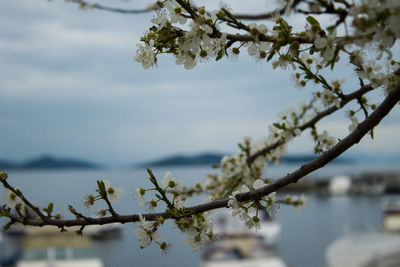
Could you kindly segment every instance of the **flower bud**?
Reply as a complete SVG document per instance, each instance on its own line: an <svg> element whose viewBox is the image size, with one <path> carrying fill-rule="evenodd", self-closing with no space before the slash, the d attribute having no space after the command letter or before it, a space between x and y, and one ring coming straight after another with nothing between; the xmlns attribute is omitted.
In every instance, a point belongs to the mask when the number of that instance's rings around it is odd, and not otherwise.
<svg viewBox="0 0 400 267"><path fill-rule="evenodd" d="M176 14L180 14L182 10L180 7L176 7L174 10L174 11Z"/></svg>
<svg viewBox="0 0 400 267"><path fill-rule="evenodd" d="M151 208L153 208L157 207L157 200L156 202L153 198L153 200L151 200L149 204Z"/></svg>
<svg viewBox="0 0 400 267"><path fill-rule="evenodd" d="M208 54L207 53L205 50L201 50L199 54L200 56L200 57L204 58L207 57Z"/></svg>
<svg viewBox="0 0 400 267"><path fill-rule="evenodd" d="M160 245L160 249L164 250L168 247L167 246L166 242L162 242Z"/></svg>
<svg viewBox="0 0 400 267"><path fill-rule="evenodd" d="M5 181L8 177L8 174L4 172L0 172L0 179L1 181Z"/></svg>
<svg viewBox="0 0 400 267"><path fill-rule="evenodd" d="M176 186L176 182L172 180L171 179L168 183L168 187L173 188Z"/></svg>
<svg viewBox="0 0 400 267"><path fill-rule="evenodd" d="M145 195L146 190L142 188L140 188L139 191L140 195L143 196Z"/></svg>
<svg viewBox="0 0 400 267"><path fill-rule="evenodd" d="M255 36L258 35L258 30L256 28L252 28L250 31L251 35Z"/></svg>
<svg viewBox="0 0 400 267"><path fill-rule="evenodd" d="M162 1L157 1L156 4L159 8L163 8L164 6L164 5Z"/></svg>
<svg viewBox="0 0 400 267"><path fill-rule="evenodd" d="M199 14L204 15L205 13L205 8L204 7L200 7L199 10Z"/></svg>
<svg viewBox="0 0 400 267"><path fill-rule="evenodd" d="M252 219L255 223L257 223L261 220L256 216L253 216Z"/></svg>
<svg viewBox="0 0 400 267"><path fill-rule="evenodd" d="M107 190L107 193L111 195L115 193L115 190L111 187L110 186Z"/></svg>
<svg viewBox="0 0 400 267"><path fill-rule="evenodd" d="M107 213L106 210L102 209L100 210L99 210L97 214L101 217L105 217Z"/></svg>
<svg viewBox="0 0 400 267"><path fill-rule="evenodd" d="M84 203L85 206L88 207L93 205L95 201L95 197L93 195L89 195L87 196L86 197Z"/></svg>

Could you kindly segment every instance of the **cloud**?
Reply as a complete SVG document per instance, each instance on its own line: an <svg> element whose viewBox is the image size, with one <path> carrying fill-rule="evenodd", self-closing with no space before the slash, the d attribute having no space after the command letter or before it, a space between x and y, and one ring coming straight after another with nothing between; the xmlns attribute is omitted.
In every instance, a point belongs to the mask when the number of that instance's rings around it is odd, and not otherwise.
<svg viewBox="0 0 400 267"><path fill-rule="evenodd" d="M288 107L308 98L314 88L294 89L290 71L274 70L269 64L257 62L245 55L240 55L237 61L226 60L202 62L192 71L187 71L181 66L176 66L171 55L160 55L157 68L145 70L132 59L136 49L135 44L150 25L151 14L136 16L122 15L92 10L80 11L76 5L66 4L62 1L16 1L1 1L0 8L3 12L0 18L0 97L0 123L4 129L0 140L3 156L13 159L23 159L42 153L76 156L107 162L129 162L149 159L176 152L192 152L208 150L236 151L236 146L245 135L257 139L267 135L267 126L276 120L276 114ZM394 137L399 131L400 112L396 110L377 131L375 142L362 142L358 147L359 151L394 151ZM341 114L319 125L338 137L347 134L347 122ZM266 8L270 1L258 1L252 10L245 1L236 0L229 2L233 9L258 13ZM292 152L312 151L312 143L307 136L289 146ZM133 1L129 7L137 8L147 5L151 1ZM217 2L209 0L198 4L219 6ZM339 76L353 77L342 71Z"/></svg>

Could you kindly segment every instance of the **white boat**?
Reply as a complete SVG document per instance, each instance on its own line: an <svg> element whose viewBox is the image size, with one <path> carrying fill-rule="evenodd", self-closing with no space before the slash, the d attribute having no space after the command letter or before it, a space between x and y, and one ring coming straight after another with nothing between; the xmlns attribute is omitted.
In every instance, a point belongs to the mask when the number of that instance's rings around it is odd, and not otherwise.
<svg viewBox="0 0 400 267"><path fill-rule="evenodd" d="M260 211L260 229L256 230L254 229L250 229L237 217L232 217L230 211L226 209L222 209L212 213L212 217L214 222L214 232L217 236L227 234L234 233L238 231L246 231L251 232L263 238L263 242L270 246L274 246L276 243L280 235L281 227L279 223L274 219L269 216L267 212L263 211Z"/></svg>
<svg viewBox="0 0 400 267"><path fill-rule="evenodd" d="M111 224L97 225L89 225L84 228L83 236L84 234L92 238L98 239L115 238L120 237L123 227L121 223L109 223ZM11 236L24 236L35 230L36 227L25 226L18 223L14 223L5 233L6 235ZM73 228L76 230L80 228Z"/></svg>
<svg viewBox="0 0 400 267"><path fill-rule="evenodd" d="M120 238L123 227L121 223L109 223L111 224L99 225L90 225L85 227L84 234L90 236L91 238L98 239L103 239Z"/></svg>
<svg viewBox="0 0 400 267"><path fill-rule="evenodd" d="M400 266L400 234L393 234L377 232L366 233L365 231L361 233L352 233L346 234L336 240L327 248L325 257L327 267L341 267L345 266L358 267L391 267Z"/></svg>
<svg viewBox="0 0 400 267"><path fill-rule="evenodd" d="M201 267L246 267L250 266L255 267L286 267L285 263L275 254L274 246L279 236L280 230L280 226L277 221L267 216L262 216L260 224L261 228L257 231L253 229L249 229L236 217L232 217L228 210L220 210L213 213L212 217L214 221L214 231L217 237L216 242L210 242L203 250Z"/></svg>
<svg viewBox="0 0 400 267"><path fill-rule="evenodd" d="M396 201L390 201L385 203L384 204L384 213L382 221L382 229L388 232L400 232L400 202Z"/></svg>
<svg viewBox="0 0 400 267"><path fill-rule="evenodd" d="M103 264L99 257L97 257L92 248L92 242L87 236L77 236L72 229L67 232L59 233L59 228L53 227L43 227L32 230L29 230L24 238L22 245L22 253L21 257L17 263L17 267L103 267Z"/></svg>
<svg viewBox="0 0 400 267"><path fill-rule="evenodd" d="M264 242L262 236L250 231L237 231L234 233L228 234L226 233L219 236L217 241L209 244L203 251L202 260L202 267L246 267L250 266L255 267L286 267L285 263L275 254L273 249Z"/></svg>

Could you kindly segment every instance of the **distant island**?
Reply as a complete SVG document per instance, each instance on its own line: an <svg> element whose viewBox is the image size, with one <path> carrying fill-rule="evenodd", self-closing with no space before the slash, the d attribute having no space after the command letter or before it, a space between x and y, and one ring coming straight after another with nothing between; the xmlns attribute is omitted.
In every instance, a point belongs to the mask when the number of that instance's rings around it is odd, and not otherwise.
<svg viewBox="0 0 400 267"><path fill-rule="evenodd" d="M191 155L176 155L163 158L153 161L143 163L138 165L140 167L151 167L184 166L195 166L214 165L219 164L221 159L224 155L220 153L201 153L203 154Z"/></svg>
<svg viewBox="0 0 400 267"><path fill-rule="evenodd" d="M59 158L49 155L45 155L36 158L25 161L21 163L17 163L9 161L4 160L0 160L0 170L29 170L50 169L97 169L102 166L86 161L77 159L63 158Z"/></svg>
<svg viewBox="0 0 400 267"><path fill-rule="evenodd" d="M228 155L230 154L214 153L203 153L195 155L179 155L169 156L153 161L146 162L135 166L136 167L170 167L168 166L178 167L193 166L218 165L224 155ZM280 163L293 164L302 164L312 160L317 157L314 155L287 155L280 159ZM331 163L353 163L353 160L337 158Z"/></svg>
<svg viewBox="0 0 400 267"><path fill-rule="evenodd" d="M72 158L63 158L50 155L43 155L32 159L21 162L15 162L7 160L0 160L0 171L17 170L44 170L48 169L52 170L61 169L98 169L106 167L89 161ZM210 166L219 164L223 156L232 154L228 153L216 153L208 152L206 153L202 153L191 155L182 154L163 157L159 159L138 164L130 165L135 168L172 167ZM310 161L314 159L316 155L288 155L280 159L280 163L287 164L302 164ZM355 162L355 159L344 158L334 159L333 163L350 164Z"/></svg>

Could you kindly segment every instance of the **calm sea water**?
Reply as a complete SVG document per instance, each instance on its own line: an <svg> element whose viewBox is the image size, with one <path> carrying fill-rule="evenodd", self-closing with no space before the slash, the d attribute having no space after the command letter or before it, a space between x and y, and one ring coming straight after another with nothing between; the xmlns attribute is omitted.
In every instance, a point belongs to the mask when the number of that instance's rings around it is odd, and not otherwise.
<svg viewBox="0 0 400 267"><path fill-rule="evenodd" d="M311 195L305 208L300 211L296 211L290 207L282 206L276 211L276 218L281 225L282 232L277 247L278 253L288 266L299 267L319 267L324 265L324 253L328 245L345 231L368 231L379 230L382 215L381 204L385 197L342 197L320 198ZM95 207L85 211L82 205L84 196L95 191L97 179L110 179L115 186L122 186L125 190L125 194L119 202L113 207L121 214L147 212L138 205L132 193L135 188L150 186L145 169L135 169L133 170L62 171L13 172L9 172L9 182L21 188L26 195L40 205L45 207L51 200L58 211L68 214L66 206L70 204L88 215L93 215L99 209L103 207L100 203ZM104 261L107 267L115 266L122 267L145 265L149 266L199 266L202 252L193 252L191 247L183 245L184 235L179 233L172 223L168 222L160 229L164 240L171 243L172 247L167 255L163 256L157 246L152 245L148 248L140 250L138 241L133 233L135 224L127 224L123 226L123 233L120 238L101 241L96 241L95 248ZM355 174L365 171L376 171L384 167L377 165L333 165L315 173L317 178L341 174ZM203 180L205 175L214 171L203 168L176 168L170 169L177 178L189 185ZM279 177L291 171L294 167L289 165L270 168L268 175L272 177ZM167 169L155 169L155 175L162 178ZM385 166L385 170L400 170L399 166ZM6 240L1 246L8 246L7 242L12 242Z"/></svg>

